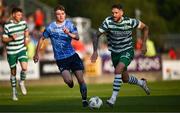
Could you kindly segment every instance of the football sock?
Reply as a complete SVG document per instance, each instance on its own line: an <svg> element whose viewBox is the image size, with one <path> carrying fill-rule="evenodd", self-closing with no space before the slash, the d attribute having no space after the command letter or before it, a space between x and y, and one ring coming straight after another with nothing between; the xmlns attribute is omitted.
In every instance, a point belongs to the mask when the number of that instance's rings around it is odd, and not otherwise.
<svg viewBox="0 0 180 113"><path fill-rule="evenodd" d="M82 100L86 100L87 98L87 88L85 83L81 84L80 85L80 91L82 98Z"/></svg>
<svg viewBox="0 0 180 113"><path fill-rule="evenodd" d="M16 86L16 76L11 76L10 80L12 88L14 88L15 90Z"/></svg>
<svg viewBox="0 0 180 113"><path fill-rule="evenodd" d="M20 80L23 81L26 79L26 71L21 71L20 76Z"/></svg>
<svg viewBox="0 0 180 113"><path fill-rule="evenodd" d="M135 84L140 86L144 83L143 82L142 80L138 80L136 77L131 75L130 77L129 75L129 79L128 83L131 84Z"/></svg>
<svg viewBox="0 0 180 113"><path fill-rule="evenodd" d="M123 82L122 83L122 78L121 74L116 74L118 75L115 75L113 86L113 90L112 97L110 97L116 99L117 96L119 92L121 86Z"/></svg>

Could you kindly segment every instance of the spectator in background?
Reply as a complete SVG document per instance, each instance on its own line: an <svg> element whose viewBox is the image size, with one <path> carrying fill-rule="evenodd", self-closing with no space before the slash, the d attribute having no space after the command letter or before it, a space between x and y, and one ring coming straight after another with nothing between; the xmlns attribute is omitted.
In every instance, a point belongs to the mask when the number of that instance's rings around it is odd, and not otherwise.
<svg viewBox="0 0 180 113"><path fill-rule="evenodd" d="M27 17L27 25L30 33L31 35L35 27L35 22L33 14L29 14Z"/></svg>
<svg viewBox="0 0 180 113"><path fill-rule="evenodd" d="M42 10L41 9L37 9L35 12L35 23L36 29L40 30L40 29L44 24L44 14Z"/></svg>
<svg viewBox="0 0 180 113"><path fill-rule="evenodd" d="M177 59L177 55L175 50L172 46L169 50L168 54L169 58L173 59L171 60L176 60Z"/></svg>
<svg viewBox="0 0 180 113"><path fill-rule="evenodd" d="M78 40L72 40L71 44L72 44L73 47L76 51L82 60L84 57L85 51L85 47L83 42L80 40L76 41Z"/></svg>
<svg viewBox="0 0 180 113"><path fill-rule="evenodd" d="M156 51L155 46L153 41L148 38L146 42L147 51L145 55L145 56L150 57L156 56Z"/></svg>
<svg viewBox="0 0 180 113"><path fill-rule="evenodd" d="M137 38L137 40L135 46L135 56L137 56L141 55L142 43L143 43L141 39L142 38Z"/></svg>

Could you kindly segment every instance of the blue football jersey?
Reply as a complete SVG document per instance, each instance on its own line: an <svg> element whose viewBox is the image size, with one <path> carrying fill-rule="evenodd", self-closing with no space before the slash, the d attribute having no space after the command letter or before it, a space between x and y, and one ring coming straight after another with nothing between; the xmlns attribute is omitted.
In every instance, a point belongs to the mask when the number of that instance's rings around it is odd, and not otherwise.
<svg viewBox="0 0 180 113"><path fill-rule="evenodd" d="M70 33L78 33L77 30L77 29L71 21L66 19L61 25L58 25L55 21L51 23L50 24L47 28L46 26L45 32L44 30L43 35L46 38L50 38L52 45L54 53L54 56L56 60L58 60L70 57L71 56L76 53L75 52L75 51L71 44L71 42L72 38L68 36L68 35L64 33L63 28L65 27L69 29Z"/></svg>

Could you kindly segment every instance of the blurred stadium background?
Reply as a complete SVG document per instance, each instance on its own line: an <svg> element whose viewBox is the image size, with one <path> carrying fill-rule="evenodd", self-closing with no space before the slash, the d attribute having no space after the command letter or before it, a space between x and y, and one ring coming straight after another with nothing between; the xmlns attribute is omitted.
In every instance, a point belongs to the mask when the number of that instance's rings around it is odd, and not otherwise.
<svg viewBox="0 0 180 113"><path fill-rule="evenodd" d="M141 39L140 41L141 34L138 30L134 32L135 58L129 68L130 73L135 74L139 78L143 77L148 79L150 87L152 91L152 95L147 97L145 95L139 88L130 87L129 85L125 85L122 89L116 106L113 110L103 106L103 108L97 112L141 111L143 112L147 111L151 112L155 111L160 112L180 112L180 87L179 89L180 81L180 21L180 0L115 0L111 1L107 0L30 0L0 0L0 35L2 35L4 23L8 20L11 9L16 6L23 8L25 14L24 18L27 22L29 27L31 40L28 46L29 66L28 74L27 78L28 96L24 97L20 95L22 99L14 104L10 99L9 67L6 58L6 52L3 44L0 40L0 112L24 111L47 112L74 111L89 112L89 110L82 108L80 103L78 87L77 86L72 90L66 87L62 79L59 74L59 71L55 63L51 46L50 41L45 42L41 52L41 58L38 64L33 63L32 58L34 55L37 42L46 25L53 20L53 9L57 4L61 4L66 7L68 16L77 26L81 40L79 41L73 41L72 44L85 63L85 77L89 90L89 97L96 95L105 100L110 96L112 87L113 75L113 69L109 51L107 49L107 41L105 37L103 37L99 49L100 56L96 64L90 64L90 56L92 52L92 39L95 35L96 30L106 16L111 15L111 5L117 3L121 3L124 5L125 15L138 18L149 26L150 30L149 40L147 44L148 52L145 57L139 55L139 49L141 46ZM73 103L69 105L69 100ZM64 109L70 107L73 109Z"/></svg>

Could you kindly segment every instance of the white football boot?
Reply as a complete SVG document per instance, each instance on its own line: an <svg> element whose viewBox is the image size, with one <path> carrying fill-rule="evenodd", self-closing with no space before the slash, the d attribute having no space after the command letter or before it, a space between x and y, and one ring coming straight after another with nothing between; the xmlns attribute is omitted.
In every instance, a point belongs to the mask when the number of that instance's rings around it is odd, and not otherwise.
<svg viewBox="0 0 180 113"><path fill-rule="evenodd" d="M17 92L18 91L14 88L13 87L12 98L13 101L18 101Z"/></svg>
<svg viewBox="0 0 180 113"><path fill-rule="evenodd" d="M27 93L26 87L25 86L24 81L20 81L19 84L19 86L23 95L26 95Z"/></svg>
<svg viewBox="0 0 180 113"><path fill-rule="evenodd" d="M111 97L111 98L106 101L107 104L111 107L113 107L114 103L115 105L116 99Z"/></svg>
<svg viewBox="0 0 180 113"><path fill-rule="evenodd" d="M150 91L147 85L147 80L143 78L141 79L143 82L141 86L148 96L149 94L150 96Z"/></svg>

